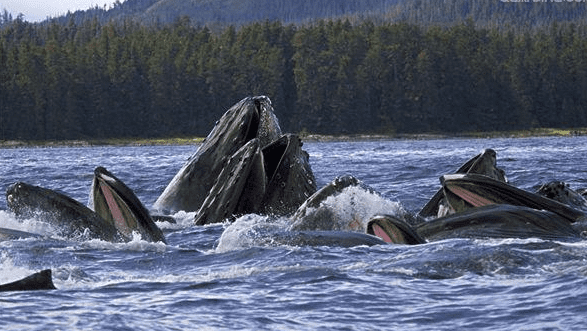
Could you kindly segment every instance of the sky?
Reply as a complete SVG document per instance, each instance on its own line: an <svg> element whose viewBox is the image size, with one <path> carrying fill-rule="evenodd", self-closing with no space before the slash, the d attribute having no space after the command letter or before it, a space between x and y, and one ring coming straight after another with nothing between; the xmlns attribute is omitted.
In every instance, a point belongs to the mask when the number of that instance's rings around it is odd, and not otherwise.
<svg viewBox="0 0 587 331"><path fill-rule="evenodd" d="M38 22L50 17L55 17L63 15L69 11L74 12L77 10L85 10L97 6L103 8L106 4L109 8L116 0L30 0L0 0L0 9L3 13L5 9L12 14L14 19L21 12L24 16L24 20L31 22Z"/></svg>

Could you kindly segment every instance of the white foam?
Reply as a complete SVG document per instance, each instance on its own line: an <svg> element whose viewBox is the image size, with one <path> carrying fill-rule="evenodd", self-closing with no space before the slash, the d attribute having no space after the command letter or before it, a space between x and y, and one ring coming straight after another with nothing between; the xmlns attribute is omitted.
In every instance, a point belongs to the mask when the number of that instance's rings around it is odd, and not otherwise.
<svg viewBox="0 0 587 331"><path fill-rule="evenodd" d="M314 213L319 209L324 209L329 211L333 216L335 224L328 224L327 228L317 230L333 230L366 232L367 224L373 216L380 214L386 214L401 217L407 213L399 202L388 200L378 194L369 191L357 186L351 186L343 189L340 194L330 196L323 201L318 208L308 208L305 215L310 215ZM304 219L296 221L301 223L310 222L314 222L313 217L302 218ZM317 224L308 224L300 228L316 229ZM300 226L296 223L296 227Z"/></svg>
<svg viewBox="0 0 587 331"><path fill-rule="evenodd" d="M0 210L0 227L9 229L14 230L22 231L31 233L43 235L52 235L57 232L55 228L50 224L46 222L42 222L35 218L25 219L20 219L16 217L16 215L8 211Z"/></svg>
<svg viewBox="0 0 587 331"><path fill-rule="evenodd" d="M547 241L543 239L531 237L532 238L485 238L473 239L473 244L481 246L488 246L493 247L505 245L520 244L542 243ZM451 240L450 238L446 240Z"/></svg>
<svg viewBox="0 0 587 331"><path fill-rule="evenodd" d="M290 265L248 266L237 265L225 266L218 268L212 268L202 269L198 272L194 273L181 274L162 272L156 270L152 273L148 274L134 274L121 270L114 270L102 275L94 276L87 282L80 281L79 277L66 276L69 271L63 272L57 271L56 274L61 274L68 279L60 280L58 285L60 289L67 288L93 288L119 284L126 282L147 282L167 284L187 283L191 285L218 280L249 277L259 274L270 272L293 272L301 270L307 270L308 266L301 265L298 263Z"/></svg>
<svg viewBox="0 0 587 331"><path fill-rule="evenodd" d="M155 222L157 226L161 229L178 230L188 228L194 226L195 222L195 217L198 212L190 212L180 211L170 216L176 221L176 223L164 222Z"/></svg>
<svg viewBox="0 0 587 331"><path fill-rule="evenodd" d="M148 251L165 252L168 246L162 242L150 242L143 239L141 235L137 232L133 231L132 236L132 240L128 242L122 243L114 243L106 241L99 239L93 239L81 242L81 246L84 247L94 249L114 250L137 251Z"/></svg>
<svg viewBox="0 0 587 331"><path fill-rule="evenodd" d="M326 199L323 203L330 206L337 216L339 229L342 230L353 230L361 232L365 232L369 220L374 216L378 214L387 214L400 216L406 213L400 203L388 200L379 195L368 191L356 186L352 186L346 188L338 195Z"/></svg>
<svg viewBox="0 0 587 331"><path fill-rule="evenodd" d="M268 216L262 216L254 214L248 214L239 218L234 222L226 227L219 240L219 244L216 248L215 252L220 253L234 250L250 248L257 245L259 239L266 238L269 233L280 231L289 227L289 220L285 218L271 218Z"/></svg>
<svg viewBox="0 0 587 331"><path fill-rule="evenodd" d="M12 259L7 252L2 252L0 255L0 284L3 284L12 282L26 277L38 271L39 270L31 270L25 267L15 266Z"/></svg>

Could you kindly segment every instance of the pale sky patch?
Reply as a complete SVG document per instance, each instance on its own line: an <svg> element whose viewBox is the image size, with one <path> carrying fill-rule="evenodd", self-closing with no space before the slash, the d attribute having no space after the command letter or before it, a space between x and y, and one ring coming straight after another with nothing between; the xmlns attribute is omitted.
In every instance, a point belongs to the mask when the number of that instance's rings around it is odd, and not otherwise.
<svg viewBox="0 0 587 331"><path fill-rule="evenodd" d="M24 20L31 22L38 22L50 17L56 17L64 15L69 11L74 12L78 10L85 10L97 6L103 9L106 4L108 9L116 0L111 0L107 1L103 0L0 0L0 9L3 13L5 9L12 14L14 19L21 12L24 16Z"/></svg>

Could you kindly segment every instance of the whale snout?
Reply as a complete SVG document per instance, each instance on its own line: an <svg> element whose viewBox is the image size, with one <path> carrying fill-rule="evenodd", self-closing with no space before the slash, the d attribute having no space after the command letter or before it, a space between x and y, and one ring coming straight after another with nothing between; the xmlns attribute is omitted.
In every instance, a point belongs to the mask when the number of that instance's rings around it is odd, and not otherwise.
<svg viewBox="0 0 587 331"><path fill-rule="evenodd" d="M17 203L20 197L26 196L27 194L23 184L24 183L18 182L9 187L6 192L6 198L7 202L9 205L13 205Z"/></svg>

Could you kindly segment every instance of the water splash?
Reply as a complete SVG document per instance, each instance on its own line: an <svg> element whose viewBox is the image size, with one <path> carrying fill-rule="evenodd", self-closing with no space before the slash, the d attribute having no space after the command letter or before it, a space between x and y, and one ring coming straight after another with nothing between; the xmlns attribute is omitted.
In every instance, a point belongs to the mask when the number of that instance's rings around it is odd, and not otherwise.
<svg viewBox="0 0 587 331"><path fill-rule="evenodd" d="M398 202L392 201L385 198L373 191L368 190L359 186L350 186L341 190L341 193L327 198L316 208L309 208L305 211L305 215L298 219L291 225L291 229L302 230L328 230L353 231L365 233L367 224L372 217L379 214L388 214L403 218L406 212L402 205Z"/></svg>
<svg viewBox="0 0 587 331"><path fill-rule="evenodd" d="M9 211L0 210L0 227L8 229L21 231L35 234L51 236L56 234L59 231L54 226L35 217L33 218L22 219L17 217L15 214Z"/></svg>
<svg viewBox="0 0 587 331"><path fill-rule="evenodd" d="M262 216L254 214L248 214L239 218L233 223L226 227L219 240L219 244L216 248L216 253L221 253L240 249L244 249L256 246L267 240L271 233L282 231L289 226L289 220L285 218L272 218L268 216Z"/></svg>
<svg viewBox="0 0 587 331"><path fill-rule="evenodd" d="M160 252L165 252L168 246L161 242L150 242L143 239L141 235L137 232L133 231L132 235L132 239L128 242L122 243L115 243L98 239L92 239L82 242L80 246L84 248L95 249L111 250L124 251L130 251L145 252L149 251Z"/></svg>
<svg viewBox="0 0 587 331"><path fill-rule="evenodd" d="M28 276L38 271L39 270L32 270L28 268L20 266L15 265L12 257L6 251L2 251L0 255L0 284L9 283Z"/></svg>
<svg viewBox="0 0 587 331"><path fill-rule="evenodd" d="M191 227L195 225L195 217L198 212L190 212L180 211L170 216L175 220L176 223L164 222L155 222L158 227L163 230L178 230L187 228Z"/></svg>

